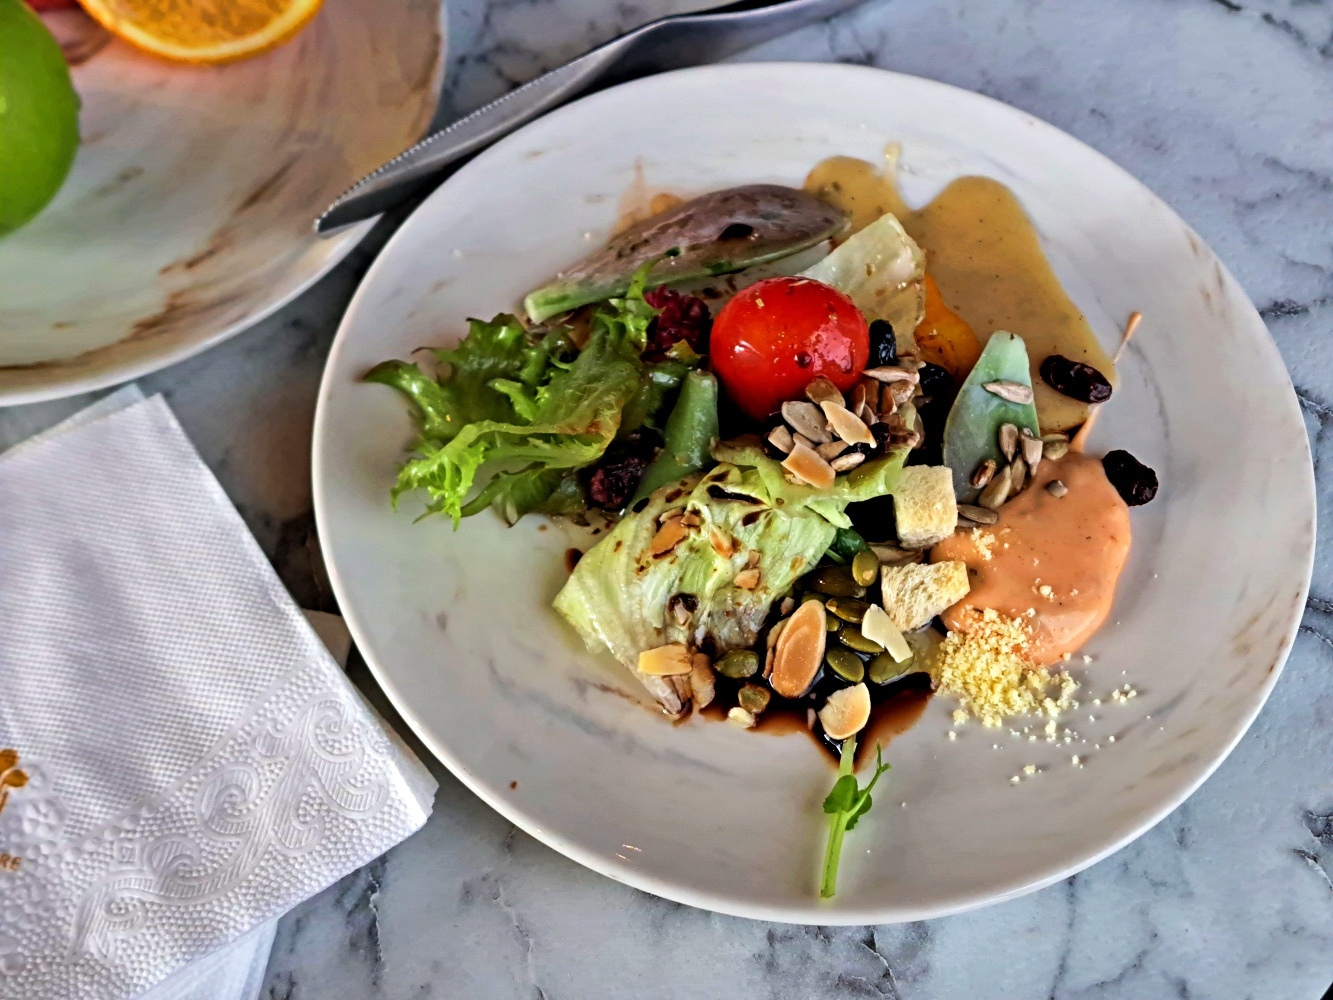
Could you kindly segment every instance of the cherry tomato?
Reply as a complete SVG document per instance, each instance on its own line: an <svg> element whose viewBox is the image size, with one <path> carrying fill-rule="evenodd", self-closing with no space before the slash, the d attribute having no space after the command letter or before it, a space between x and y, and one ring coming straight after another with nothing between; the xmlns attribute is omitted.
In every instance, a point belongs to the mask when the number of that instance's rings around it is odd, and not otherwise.
<svg viewBox="0 0 1333 1000"><path fill-rule="evenodd" d="M779 408L784 401L800 398L806 386L818 376L826 376L844 392L856 385L869 356L869 327L863 315L848 297L828 285L804 277L774 277L750 285L729 301L714 320L710 340L711 365L731 397L746 414L760 420Z"/></svg>

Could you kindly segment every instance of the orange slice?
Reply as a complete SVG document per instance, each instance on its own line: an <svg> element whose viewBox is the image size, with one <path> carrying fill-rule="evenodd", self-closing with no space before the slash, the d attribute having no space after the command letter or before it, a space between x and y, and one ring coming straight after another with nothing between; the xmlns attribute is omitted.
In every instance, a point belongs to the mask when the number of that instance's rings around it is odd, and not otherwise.
<svg viewBox="0 0 1333 1000"><path fill-rule="evenodd" d="M286 41L302 29L318 11L323 0L79 0L87 12L114 35L146 51L171 60L199 63L223 63L256 55Z"/></svg>

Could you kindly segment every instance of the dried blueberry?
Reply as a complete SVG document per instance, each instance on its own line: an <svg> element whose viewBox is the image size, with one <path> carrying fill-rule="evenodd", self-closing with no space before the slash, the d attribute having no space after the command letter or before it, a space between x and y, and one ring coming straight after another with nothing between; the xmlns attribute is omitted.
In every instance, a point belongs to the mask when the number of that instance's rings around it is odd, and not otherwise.
<svg viewBox="0 0 1333 1000"><path fill-rule="evenodd" d="M871 368L897 365L896 339L891 324L882 319L876 319L869 325L870 345L870 351L867 367Z"/></svg>
<svg viewBox="0 0 1333 1000"><path fill-rule="evenodd" d="M588 482L588 488L591 500L594 505L607 510L617 511L623 508L633 495L648 464L646 457L635 454L628 454L609 460L605 458L593 471Z"/></svg>
<svg viewBox="0 0 1333 1000"><path fill-rule="evenodd" d="M1042 362L1039 370L1042 377L1053 389L1065 396L1087 403L1100 403L1109 399L1112 393L1112 386L1103 374L1092 366L1072 360L1059 354L1054 354L1046 357Z"/></svg>
<svg viewBox="0 0 1333 1000"><path fill-rule="evenodd" d="M1128 506L1136 506L1148 503L1156 496L1159 486L1157 475L1152 469L1144 465L1128 452L1123 450L1115 450L1106 454L1103 459L1103 468L1108 479Z"/></svg>
<svg viewBox="0 0 1333 1000"><path fill-rule="evenodd" d="M922 394L934 398L940 398L949 393L953 386L953 379L946 368L931 363L924 363L918 371L920 389Z"/></svg>

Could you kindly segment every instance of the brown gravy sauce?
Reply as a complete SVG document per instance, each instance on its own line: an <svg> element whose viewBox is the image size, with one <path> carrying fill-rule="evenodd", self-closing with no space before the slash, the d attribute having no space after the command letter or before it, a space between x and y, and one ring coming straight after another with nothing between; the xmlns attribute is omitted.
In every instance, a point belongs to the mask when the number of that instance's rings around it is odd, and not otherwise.
<svg viewBox="0 0 1333 1000"><path fill-rule="evenodd" d="M998 523L976 533L990 544L978 545L972 531L960 531L931 549L931 561L960 560L967 562L972 591L942 616L948 629L964 627L971 611L986 608L1028 621L1033 632L1032 659L1039 667L1053 664L1080 648L1101 626L1110 612L1118 579L1132 544L1129 509L1105 476L1100 459L1072 452L1058 461L1043 461L1026 490L1000 508ZM1068 486L1068 494L1056 499L1044 486L1056 478Z"/></svg>
<svg viewBox="0 0 1333 1000"><path fill-rule="evenodd" d="M955 179L932 201L918 209L909 209L898 191L893 172L856 158L832 157L813 167L805 182L805 190L848 213L855 231L891 211L926 253L928 271L939 285L944 302L970 325L983 344L996 329L1022 335L1028 347L1034 389L1043 432L1070 430L1087 420L1088 405L1057 394L1038 377L1039 363L1053 352L1094 366L1117 385L1114 363L1099 344L1086 319L1065 292L1043 252L1036 232L1016 196L1001 183L978 175Z"/></svg>

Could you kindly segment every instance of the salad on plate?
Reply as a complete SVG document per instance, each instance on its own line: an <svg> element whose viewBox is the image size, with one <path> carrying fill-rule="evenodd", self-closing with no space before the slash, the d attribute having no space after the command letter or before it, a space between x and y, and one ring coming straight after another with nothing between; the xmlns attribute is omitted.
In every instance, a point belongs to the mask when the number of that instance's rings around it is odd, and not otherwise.
<svg viewBox="0 0 1333 1000"><path fill-rule="evenodd" d="M1000 225L1013 255L1046 265L1021 213L1006 215L997 183L950 187L929 208L910 213L866 164L837 158L814 169L805 189L758 183L680 200L618 232L604 247L525 297L521 311L472 322L463 340L417 361L385 360L365 376L408 397L420 431L392 493L421 495L428 513L460 522L490 509L509 523L539 514L589 527L589 538L552 605L591 649L615 656L671 720L698 713L750 730L782 717L812 735L838 759L839 775L823 806L830 826L820 894L833 895L843 837L872 805L871 789L883 774L881 721L906 699L936 694L956 701L955 723L1032 727L1054 740L1079 687L1065 666L1106 620L1131 543L1130 508L1154 498L1157 476L1125 451L1088 455L1087 430L1115 390L1116 370L1091 336L1063 336L1082 316L1035 324L1023 333L979 326L990 316L974 306L1015 294L982 259ZM873 742L874 774L863 788L854 774ZM973 216L975 232L945 222Z"/></svg>

